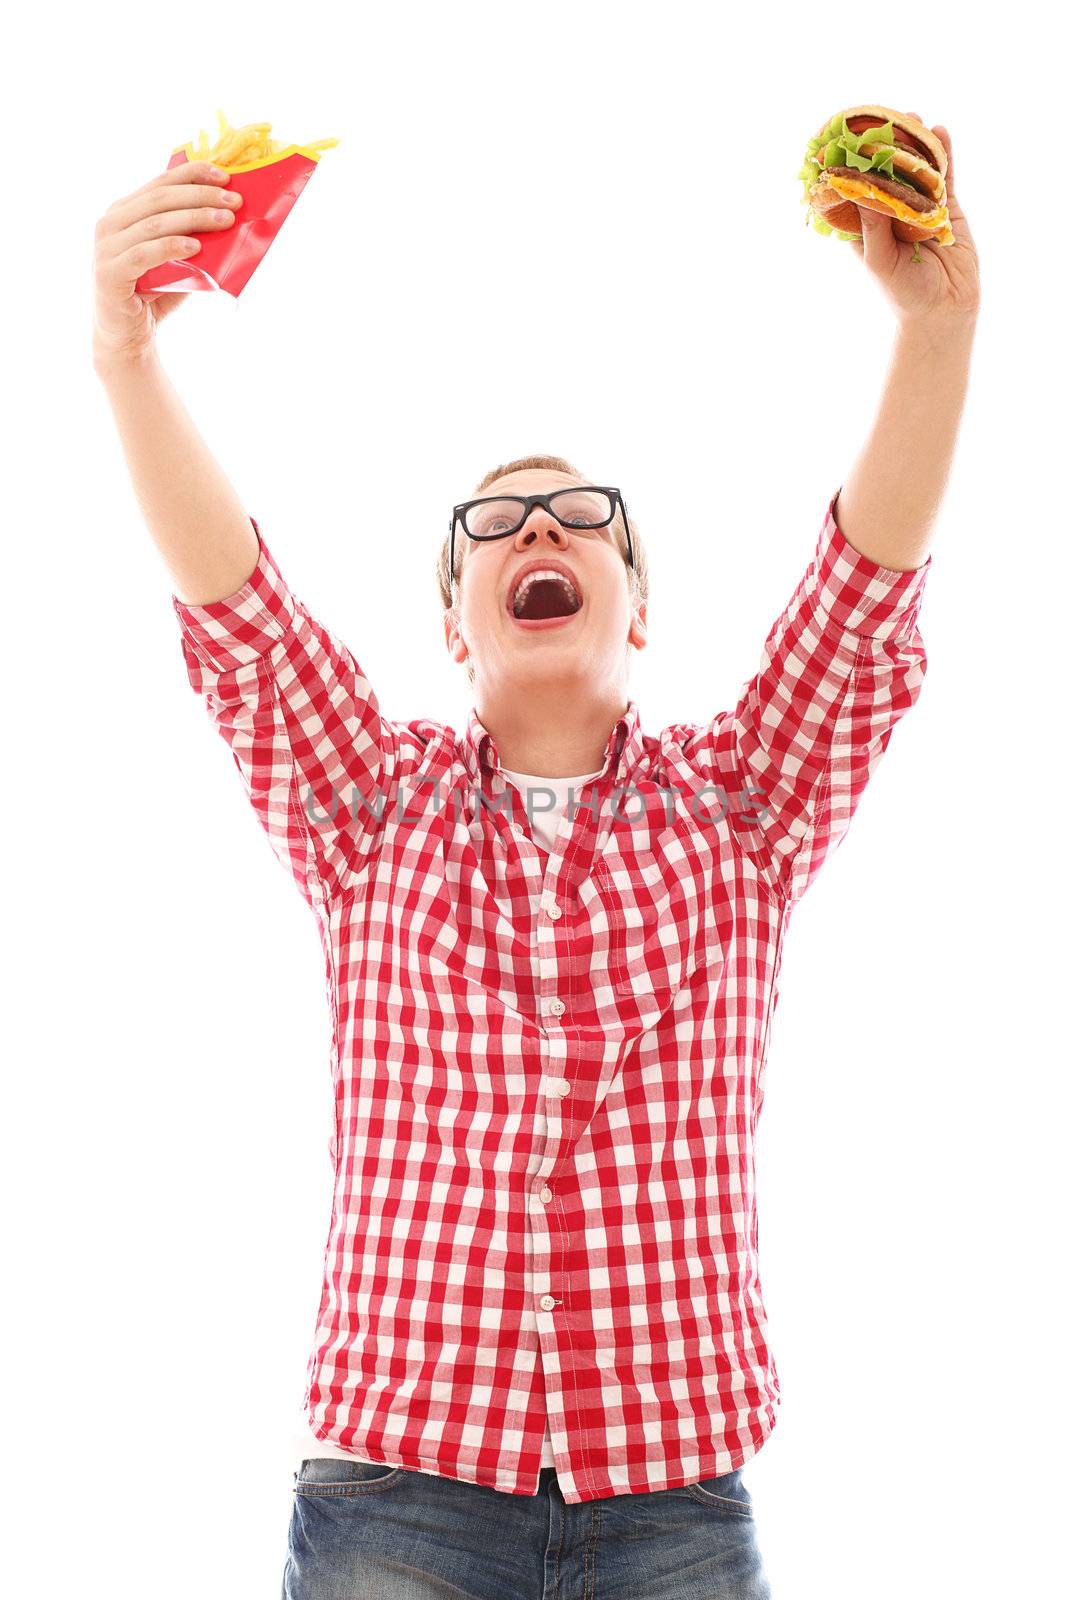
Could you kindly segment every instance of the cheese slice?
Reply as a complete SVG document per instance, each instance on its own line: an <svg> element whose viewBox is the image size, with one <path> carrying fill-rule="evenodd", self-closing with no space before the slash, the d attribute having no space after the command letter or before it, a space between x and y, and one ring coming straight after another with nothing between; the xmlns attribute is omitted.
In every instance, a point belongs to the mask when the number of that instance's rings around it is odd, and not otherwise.
<svg viewBox="0 0 1067 1600"><path fill-rule="evenodd" d="M935 235L938 244L949 245L955 243L948 217L947 209L943 204L934 211L920 213L915 211L894 196L872 185L831 174L825 176L825 182L844 199L856 201L874 196L883 204L891 208L899 219L921 227Z"/></svg>

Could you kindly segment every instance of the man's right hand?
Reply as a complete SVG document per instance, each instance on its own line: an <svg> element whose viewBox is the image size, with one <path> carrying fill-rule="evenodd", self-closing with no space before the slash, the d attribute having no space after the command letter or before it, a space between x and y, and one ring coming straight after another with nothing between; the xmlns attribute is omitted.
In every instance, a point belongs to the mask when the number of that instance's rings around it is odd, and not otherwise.
<svg viewBox="0 0 1067 1600"><path fill-rule="evenodd" d="M130 194L114 202L97 223L95 230L93 364L141 358L153 349L156 325L187 297L187 293L150 291L140 295L135 289L136 281L149 269L172 259L193 259L200 246L195 234L233 226L233 216L241 204L241 196L211 176L212 163L202 160L170 168Z"/></svg>

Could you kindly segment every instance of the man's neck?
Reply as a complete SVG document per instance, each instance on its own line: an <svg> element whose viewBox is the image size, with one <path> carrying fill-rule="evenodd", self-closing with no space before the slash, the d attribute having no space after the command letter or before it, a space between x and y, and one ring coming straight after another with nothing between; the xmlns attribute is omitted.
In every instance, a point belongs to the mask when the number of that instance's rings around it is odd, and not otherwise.
<svg viewBox="0 0 1067 1600"><path fill-rule="evenodd" d="M484 699L475 691L477 715L495 742L502 767L532 776L567 777L598 772L604 764L606 748L614 726L627 710L628 698L623 691L603 698L576 697L558 690L531 695L514 692L498 701L490 695Z"/></svg>

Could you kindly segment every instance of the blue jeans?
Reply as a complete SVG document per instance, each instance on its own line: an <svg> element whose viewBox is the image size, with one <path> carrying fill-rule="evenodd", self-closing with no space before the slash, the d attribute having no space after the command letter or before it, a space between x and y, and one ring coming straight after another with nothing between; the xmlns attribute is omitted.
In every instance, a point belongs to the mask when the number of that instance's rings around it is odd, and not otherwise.
<svg viewBox="0 0 1067 1600"><path fill-rule="evenodd" d="M553 1468L542 1468L536 1496L517 1496L482 1485L388 1465L321 1458L304 1460L294 1479L294 1501L281 1600L771 1600L757 1545L751 1500L739 1470L677 1489L608 1497L572 1504L564 1503Z"/></svg>

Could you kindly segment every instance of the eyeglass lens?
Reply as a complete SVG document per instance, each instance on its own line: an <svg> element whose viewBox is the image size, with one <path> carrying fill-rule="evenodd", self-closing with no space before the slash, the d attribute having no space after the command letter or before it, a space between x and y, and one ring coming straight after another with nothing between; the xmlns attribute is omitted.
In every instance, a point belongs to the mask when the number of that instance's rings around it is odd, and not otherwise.
<svg viewBox="0 0 1067 1600"><path fill-rule="evenodd" d="M596 529L608 522L612 511L611 497L600 492L578 490L565 492L550 501L551 514L564 525L580 532L583 528ZM475 538L506 534L519 526L525 511L522 500L509 497L498 497L470 507L466 513L467 528Z"/></svg>

